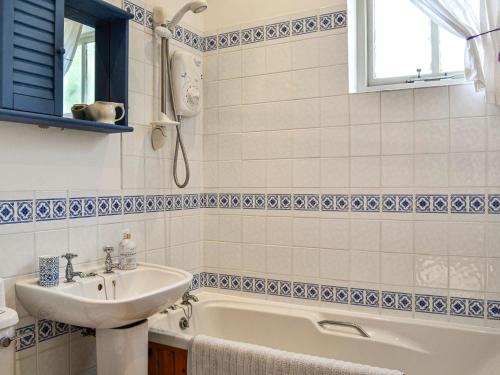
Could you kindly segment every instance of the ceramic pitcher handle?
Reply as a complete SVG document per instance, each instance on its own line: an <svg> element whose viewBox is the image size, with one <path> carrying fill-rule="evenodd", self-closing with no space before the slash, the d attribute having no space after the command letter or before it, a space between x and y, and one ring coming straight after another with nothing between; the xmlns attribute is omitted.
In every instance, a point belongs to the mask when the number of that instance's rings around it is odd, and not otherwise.
<svg viewBox="0 0 500 375"><path fill-rule="evenodd" d="M123 119L125 115L125 111L124 104L120 103L115 106L119 108L120 108L122 112L121 116L119 118L115 119L115 122L119 121Z"/></svg>

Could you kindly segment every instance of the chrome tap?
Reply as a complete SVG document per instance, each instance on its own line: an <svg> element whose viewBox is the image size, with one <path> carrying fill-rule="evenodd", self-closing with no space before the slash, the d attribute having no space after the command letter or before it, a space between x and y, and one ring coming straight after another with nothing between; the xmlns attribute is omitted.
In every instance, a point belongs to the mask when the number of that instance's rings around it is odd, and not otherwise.
<svg viewBox="0 0 500 375"><path fill-rule="evenodd" d="M61 254L61 258L66 258L67 262L65 273L66 283L70 283L76 281L72 279L76 276L83 278L87 277L96 276L97 274L93 272L88 273L80 272L75 272L73 268L72 261L72 259L77 257L79 255L71 253L67 253L62 255Z"/></svg>
<svg viewBox="0 0 500 375"><path fill-rule="evenodd" d="M183 294L181 304L184 305L191 305L191 301L196 302L198 302L199 301L197 297L189 293L191 292L187 291Z"/></svg>
<svg viewBox="0 0 500 375"><path fill-rule="evenodd" d="M119 263L113 263L112 259L111 254L114 250L115 249L111 246L105 246L104 249L105 254L106 252L105 263L105 269L104 273L114 273L113 268L117 268L119 267Z"/></svg>

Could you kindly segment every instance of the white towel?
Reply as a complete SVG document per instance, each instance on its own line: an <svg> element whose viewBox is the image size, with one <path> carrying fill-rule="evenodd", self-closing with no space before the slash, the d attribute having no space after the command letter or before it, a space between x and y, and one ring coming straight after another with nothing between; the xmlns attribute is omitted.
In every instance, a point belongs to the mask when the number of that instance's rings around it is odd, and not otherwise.
<svg viewBox="0 0 500 375"><path fill-rule="evenodd" d="M190 341L189 350L188 375L195 375L404 375L399 371L374 367L331 359L277 350L261 346L220 339L203 335L197 335Z"/></svg>

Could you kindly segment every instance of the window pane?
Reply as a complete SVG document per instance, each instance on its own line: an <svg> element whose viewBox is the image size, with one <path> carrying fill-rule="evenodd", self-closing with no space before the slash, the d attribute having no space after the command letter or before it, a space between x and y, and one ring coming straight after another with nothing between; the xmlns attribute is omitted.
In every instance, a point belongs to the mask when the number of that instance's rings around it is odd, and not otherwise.
<svg viewBox="0 0 500 375"><path fill-rule="evenodd" d="M80 45L75 52L74 57L69 69L66 73L64 77L64 89L63 112L65 114L71 114L71 107L75 104L79 104L83 102L82 93L82 46Z"/></svg>
<svg viewBox="0 0 500 375"><path fill-rule="evenodd" d="M439 38L440 60L440 72L444 73L447 72L452 72L463 71L464 67L464 52L466 43L464 39L458 37L442 28L439 28Z"/></svg>
<svg viewBox="0 0 500 375"><path fill-rule="evenodd" d="M418 68L422 69L422 74L431 73L432 52L431 45L431 24L429 18L408 0L373 0L373 78L379 78L405 76L415 76Z"/></svg>
<svg viewBox="0 0 500 375"><path fill-rule="evenodd" d="M86 94L87 96L85 102L89 104L95 102L95 42L91 42L86 44L86 53L87 61L86 60L87 67L87 76L85 77L86 81Z"/></svg>

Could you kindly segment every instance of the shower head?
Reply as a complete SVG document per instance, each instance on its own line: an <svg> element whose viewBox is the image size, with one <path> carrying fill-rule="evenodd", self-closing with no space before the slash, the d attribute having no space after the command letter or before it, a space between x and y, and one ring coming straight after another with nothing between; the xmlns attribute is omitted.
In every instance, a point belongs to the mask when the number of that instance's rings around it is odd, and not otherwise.
<svg viewBox="0 0 500 375"><path fill-rule="evenodd" d="M168 29L173 32L176 26L185 14L189 11L191 11L196 14L200 13L204 11L208 8L207 0L196 0L187 3L176 13L172 19L168 24Z"/></svg>

